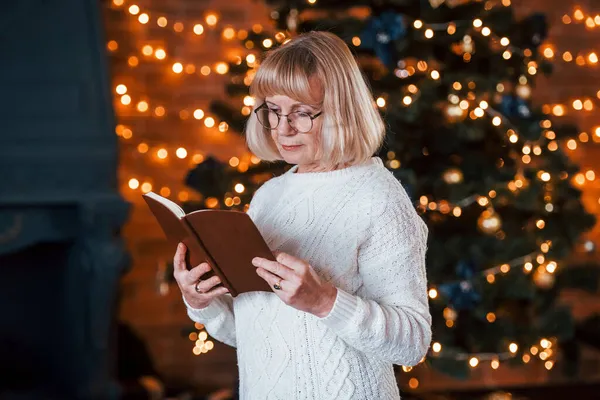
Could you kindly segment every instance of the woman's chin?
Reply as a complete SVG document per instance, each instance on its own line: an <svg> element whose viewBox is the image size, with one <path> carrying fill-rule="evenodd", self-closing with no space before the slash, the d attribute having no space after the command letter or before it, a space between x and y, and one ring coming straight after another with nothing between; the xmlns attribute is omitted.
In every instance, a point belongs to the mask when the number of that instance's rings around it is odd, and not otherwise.
<svg viewBox="0 0 600 400"><path fill-rule="evenodd" d="M300 153L296 154L282 150L281 149L280 153L285 162L289 164L301 164L304 158L302 154Z"/></svg>

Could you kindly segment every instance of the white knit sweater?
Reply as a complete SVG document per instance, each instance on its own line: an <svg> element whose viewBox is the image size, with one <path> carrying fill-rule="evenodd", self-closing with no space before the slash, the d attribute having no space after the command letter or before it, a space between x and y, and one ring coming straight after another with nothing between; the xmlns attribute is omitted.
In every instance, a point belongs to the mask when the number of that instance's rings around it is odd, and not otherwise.
<svg viewBox="0 0 600 400"><path fill-rule="evenodd" d="M425 355L431 341L431 321L427 298L425 259L428 228L418 215L405 190L376 156L366 163L330 172L296 173L297 166L265 183L255 194L248 211L272 250L282 251L308 261L318 274L336 286L338 294L330 314L323 319L285 305L274 293L259 292L245 293L234 298L229 295L221 296L205 309L188 308L188 315L194 321L203 323L212 337L237 349L241 399L389 400L401 398L391 364L414 365Z"/></svg>

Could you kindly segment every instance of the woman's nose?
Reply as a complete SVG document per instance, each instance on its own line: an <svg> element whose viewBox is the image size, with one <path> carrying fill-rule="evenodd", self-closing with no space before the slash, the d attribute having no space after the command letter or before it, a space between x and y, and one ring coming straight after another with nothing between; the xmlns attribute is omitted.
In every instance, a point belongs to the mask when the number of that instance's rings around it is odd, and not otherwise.
<svg viewBox="0 0 600 400"><path fill-rule="evenodd" d="M287 117L281 117L281 119L277 128L278 132L278 133L287 135L296 133L295 132L295 131L290 124L290 123Z"/></svg>

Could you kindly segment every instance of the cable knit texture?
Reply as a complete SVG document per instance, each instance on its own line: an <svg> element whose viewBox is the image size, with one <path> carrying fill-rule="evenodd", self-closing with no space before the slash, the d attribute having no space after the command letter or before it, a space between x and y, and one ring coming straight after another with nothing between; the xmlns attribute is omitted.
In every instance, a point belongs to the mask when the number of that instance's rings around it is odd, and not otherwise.
<svg viewBox="0 0 600 400"><path fill-rule="evenodd" d="M234 298L229 295L221 296L205 309L194 309L187 305L190 319L204 324L211 337L237 349L240 378L240 394L242 399L388 400L401 398L392 365L415 365L425 354L431 341L431 318L428 307L425 262L428 228L417 213L404 188L384 166L380 158L374 157L365 163L330 172L297 173L297 166L265 183L255 194L248 211L272 250L282 251L308 261L318 274L339 288L332 311L323 319L285 305L274 293L259 292L245 293Z"/></svg>

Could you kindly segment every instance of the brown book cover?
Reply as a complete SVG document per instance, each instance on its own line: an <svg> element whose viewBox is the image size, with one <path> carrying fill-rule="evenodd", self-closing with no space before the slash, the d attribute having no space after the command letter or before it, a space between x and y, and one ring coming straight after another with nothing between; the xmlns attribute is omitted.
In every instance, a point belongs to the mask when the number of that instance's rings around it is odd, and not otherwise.
<svg viewBox="0 0 600 400"><path fill-rule="evenodd" d="M175 251L177 244L182 241L188 249L186 254L188 269L205 262L211 266L212 270L200 278L207 279L214 274L219 276L222 283L234 297L242 293L254 291L271 291L269 284L256 274L256 268L251 262L254 257L260 257L275 261L274 256L254 223L246 213L232 210L199 210L186 214L182 208L172 201L152 192L147 192L143 197L162 229L167 239Z"/></svg>

